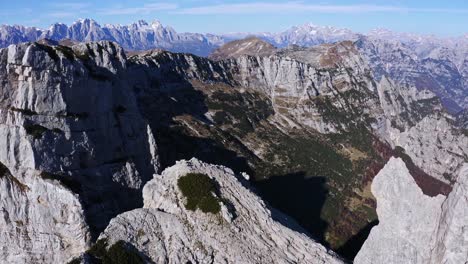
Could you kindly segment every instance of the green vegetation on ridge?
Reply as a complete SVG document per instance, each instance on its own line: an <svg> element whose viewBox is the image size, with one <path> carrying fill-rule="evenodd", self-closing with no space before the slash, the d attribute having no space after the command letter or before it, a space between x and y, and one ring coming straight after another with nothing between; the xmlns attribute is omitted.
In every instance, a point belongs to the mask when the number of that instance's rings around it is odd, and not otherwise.
<svg viewBox="0 0 468 264"><path fill-rule="evenodd" d="M178 186L180 190L187 200L185 205L188 210L194 211L198 208L205 213L210 213L217 214L220 210L220 200L212 194L216 191L216 186L214 180L205 174L195 173L188 173L178 179Z"/></svg>

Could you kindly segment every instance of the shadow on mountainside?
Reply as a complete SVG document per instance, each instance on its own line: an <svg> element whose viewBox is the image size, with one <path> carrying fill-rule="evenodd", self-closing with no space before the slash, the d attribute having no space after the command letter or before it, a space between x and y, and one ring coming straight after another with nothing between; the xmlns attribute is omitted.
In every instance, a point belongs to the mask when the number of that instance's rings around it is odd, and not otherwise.
<svg viewBox="0 0 468 264"><path fill-rule="evenodd" d="M205 86L191 82L167 69L162 74L154 73L159 70L151 66L143 69L148 78L140 78L133 83L133 89L137 97L140 110L147 120L156 139L162 169L172 166L177 160L196 158L208 163L227 166L237 173L246 172L254 179L263 179L250 182L255 192L269 204L273 219L291 229L309 236L326 246L330 247L325 238L329 223L322 218L322 211L327 200L330 196L326 181L334 178L324 178L332 172L328 168L331 160L343 173L350 173L349 164L334 157L342 157L334 151L331 146L311 138L292 140L290 134L283 139L284 134L277 131L272 137L262 137L261 133L274 133L266 129L255 130L254 125L265 119L269 112L265 110L265 115L256 116L260 111L255 97L246 99L247 95L217 93L220 89L214 89L216 82L206 81ZM286 155L296 163L281 169L281 173L269 158L263 159L257 156L247 146L248 142L242 141L244 135L251 135L266 145L262 147L278 146L272 152L279 155ZM310 156L318 158L325 165L316 170L315 166L310 165ZM240 129L243 116L249 121L250 129ZM329 210L338 210L338 204L328 204ZM217 113L226 114L220 121L215 118ZM209 111L214 114L211 122L205 114ZM231 89L228 84L222 83L225 89ZM237 96L243 96L240 101ZM132 67L144 67L140 65Z"/></svg>
<svg viewBox="0 0 468 264"><path fill-rule="evenodd" d="M364 243L367 239L370 233L372 228L377 225L378 225L379 221L378 220L374 220L367 225L362 229L342 246L335 251L343 257L349 260L353 260L354 259Z"/></svg>
<svg viewBox="0 0 468 264"><path fill-rule="evenodd" d="M187 160L194 157L202 161L213 164L227 166L237 173L242 172L246 172L251 176L253 172L249 166L246 159L243 157L238 156L236 152L229 150L214 140L208 138L204 138L189 136L180 131L160 129L159 133L156 137L158 144L158 148L163 155L160 155L161 167L164 168L174 165L176 161L183 159Z"/></svg>
<svg viewBox="0 0 468 264"><path fill-rule="evenodd" d="M194 157L205 162L214 164L223 165L231 168L237 172L246 172L252 175L253 171L244 157L240 157L236 152L229 150L219 142L206 135L198 134L208 126L212 125L211 121L205 117L205 113L209 111L205 101L205 96L202 92L195 89L191 83L181 78L175 79L169 79L171 83L163 83L156 81L148 88L143 92L138 88L134 89L137 95L141 93L138 97L140 110L148 121L153 132L157 142L160 161L163 169L168 167L174 165L176 161L183 159L190 159ZM196 119L198 124L203 124L205 127L190 128L190 120L185 121L184 118L191 119ZM179 121L174 121L174 118L179 118Z"/></svg>
<svg viewBox="0 0 468 264"><path fill-rule="evenodd" d="M286 214L292 217L318 241L325 244L324 234L328 224L321 218L321 211L327 197L328 191L326 187L326 179L323 177L307 177L304 172L298 172L279 176L274 176L266 180L256 182L255 185L264 200L277 209ZM276 220L284 224L284 219L276 218ZM303 232L303 230L298 230L294 227L295 231Z"/></svg>
<svg viewBox="0 0 468 264"><path fill-rule="evenodd" d="M197 134L213 124L205 117L205 113L209 110L206 104L207 95L193 87L191 83L182 78L166 78L163 83L159 78L148 88L133 88L138 96L139 104L141 111L149 123L157 141L161 165L163 169L173 165L177 161L194 157L205 162L227 166L237 173L246 172L254 178L255 172L247 160L252 161L253 156L244 157L239 155L237 151L232 151L225 146L222 138L213 138L213 133L206 137ZM276 176L264 181L251 184L257 193L272 206L272 215L275 220L292 229L302 233L312 234L318 241L324 242L324 235L327 225L320 217L321 210L328 193L325 186L325 177L314 177L306 178L304 171L280 176ZM174 121L174 118L180 118L184 116L197 119L198 123L203 123L206 127L191 127L197 124L188 121L181 125L181 121ZM275 209L280 210L288 216L278 213Z"/></svg>

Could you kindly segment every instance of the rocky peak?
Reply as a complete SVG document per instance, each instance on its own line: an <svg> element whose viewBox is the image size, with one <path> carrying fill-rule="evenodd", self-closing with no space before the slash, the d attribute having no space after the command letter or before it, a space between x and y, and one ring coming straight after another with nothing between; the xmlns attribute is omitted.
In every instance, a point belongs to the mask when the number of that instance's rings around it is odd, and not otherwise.
<svg viewBox="0 0 468 264"><path fill-rule="evenodd" d="M48 38L56 40L60 40L67 37L67 34L68 28L65 24L61 23L56 23L51 26L50 27L47 34L43 34L44 39L45 38Z"/></svg>
<svg viewBox="0 0 468 264"><path fill-rule="evenodd" d="M165 170L146 185L143 192L144 208L125 213L113 219L99 239L107 241L109 246L119 241L124 241L135 246L137 250L155 262L166 261L173 263L203 263L207 262L224 263L343 263L336 255L302 233L291 230L278 222L288 223L292 226L298 225L279 212L269 207L246 187L247 183L229 168L207 164L196 159L187 160L183 160ZM187 198L182 193L178 184L181 178L190 173L198 173L193 176L200 177L205 175L215 182L216 191L211 195L215 195L221 211L215 213L207 213L198 209L194 211L187 209Z"/></svg>
<svg viewBox="0 0 468 264"><path fill-rule="evenodd" d="M144 20L138 20L138 21L129 25L130 28L134 30L141 31L146 31L151 30L151 28L148 23Z"/></svg>
<svg viewBox="0 0 468 264"><path fill-rule="evenodd" d="M112 42L106 41L99 41L101 42L82 43L72 46L73 51L80 56L89 56L93 57L97 67L107 70L115 74L125 69L126 67L126 56L124 50L118 45Z"/></svg>
<svg viewBox="0 0 468 264"><path fill-rule="evenodd" d="M332 26L320 26L309 23L303 24L305 25L291 27L291 28L279 33L268 34L265 38L276 45L280 47L285 47L289 45L294 44L307 47L319 44L330 43L346 40L355 40L358 35L350 30L349 29L330 27Z"/></svg>
<svg viewBox="0 0 468 264"><path fill-rule="evenodd" d="M373 180L372 191L377 200L377 212L379 219L379 224L373 228L368 238L355 259L353 263L439 263L463 263L467 262L466 230L468 221L466 211L467 205L468 164L462 169L452 192L447 196L439 195L435 197L431 197L424 195L411 176L402 160L392 158Z"/></svg>
<svg viewBox="0 0 468 264"><path fill-rule="evenodd" d="M139 26L148 26L148 23L144 20L138 20L136 24Z"/></svg>
<svg viewBox="0 0 468 264"><path fill-rule="evenodd" d="M215 50L209 57L214 60L221 60L230 58L234 58L246 55L255 56L262 56L269 55L274 53L276 49L273 45L259 38L255 37L247 37L247 38L240 40L233 41L226 44Z"/></svg>
<svg viewBox="0 0 468 264"><path fill-rule="evenodd" d="M162 23L158 20L153 20L151 24L151 27L154 29L162 28L163 27Z"/></svg>

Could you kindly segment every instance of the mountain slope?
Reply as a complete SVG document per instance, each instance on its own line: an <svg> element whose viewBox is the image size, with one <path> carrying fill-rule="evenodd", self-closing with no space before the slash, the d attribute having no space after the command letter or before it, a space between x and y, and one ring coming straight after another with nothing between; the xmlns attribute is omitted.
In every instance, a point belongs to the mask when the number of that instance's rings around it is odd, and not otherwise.
<svg viewBox="0 0 468 264"><path fill-rule="evenodd" d="M416 87L419 89L426 89L430 90L439 96L447 109L452 113L456 113L466 106L466 99L468 96L468 86L466 86L466 81L468 77L463 69L465 66L456 64L456 60L459 60L455 56L449 57L435 51L444 47L438 46L432 49L427 49L416 53L417 46L396 41L391 42L384 39L362 37L357 43L359 49L369 61L377 81L384 75L389 77L401 85L407 85ZM467 54L461 56L466 58Z"/></svg>
<svg viewBox="0 0 468 264"><path fill-rule="evenodd" d="M359 50L369 62L377 81L384 75L392 79L400 85L414 86L421 90L429 89L442 99L443 106L451 113L456 114L468 106L468 38L464 37L443 39L432 36L428 36L405 33L397 33L383 29L374 30L365 35L359 34L346 29L308 24L293 27L282 32L274 33L244 33L217 35L212 34L178 33L170 27L163 27L159 21L148 23L142 20L129 25L100 25L92 19L81 19L70 26L60 23L56 23L46 30L20 26L0 26L0 47L4 47L21 42L34 41L45 38L56 40L70 39L76 41L91 41L106 40L115 41L128 50L146 50L160 48L176 52L192 53L197 55L208 56L216 49L230 41L248 36L255 36L277 47L285 47L293 45L308 47L326 43L330 44L345 40L358 41ZM211 58L222 57L221 54L214 54ZM269 51L269 45L263 44Z"/></svg>

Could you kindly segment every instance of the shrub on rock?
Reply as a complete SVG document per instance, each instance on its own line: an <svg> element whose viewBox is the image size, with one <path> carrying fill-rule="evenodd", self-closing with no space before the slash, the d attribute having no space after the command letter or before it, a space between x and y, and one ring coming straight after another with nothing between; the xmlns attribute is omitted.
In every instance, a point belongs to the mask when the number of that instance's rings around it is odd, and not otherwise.
<svg viewBox="0 0 468 264"><path fill-rule="evenodd" d="M217 214L220 210L220 202L218 198L213 195L216 190L216 186L214 180L205 174L195 173L189 173L178 179L178 186L180 190L187 200L185 205L186 209L194 211L198 208L205 213L212 213Z"/></svg>

